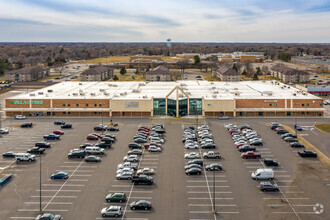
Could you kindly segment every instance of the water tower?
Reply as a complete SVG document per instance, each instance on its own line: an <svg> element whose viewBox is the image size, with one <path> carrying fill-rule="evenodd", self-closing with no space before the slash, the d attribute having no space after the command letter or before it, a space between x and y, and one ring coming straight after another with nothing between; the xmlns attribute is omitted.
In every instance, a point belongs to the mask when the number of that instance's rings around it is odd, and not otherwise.
<svg viewBox="0 0 330 220"><path fill-rule="evenodd" d="M167 40L167 46L170 50L171 46L171 39L169 37Z"/></svg>

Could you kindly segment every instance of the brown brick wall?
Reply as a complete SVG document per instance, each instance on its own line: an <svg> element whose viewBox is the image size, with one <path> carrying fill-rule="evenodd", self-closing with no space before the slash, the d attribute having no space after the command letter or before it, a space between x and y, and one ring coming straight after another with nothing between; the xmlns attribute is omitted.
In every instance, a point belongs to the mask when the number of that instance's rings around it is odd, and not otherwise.
<svg viewBox="0 0 330 220"><path fill-rule="evenodd" d="M285 106L285 100L283 99L270 99L264 98L266 99L236 99L236 108L273 108L275 107L274 104L277 104L277 108L284 108ZM267 102L264 101L267 100ZM272 104L272 106L269 105ZM275 102L276 101L278 102Z"/></svg>
<svg viewBox="0 0 330 220"><path fill-rule="evenodd" d="M108 108L110 107L110 103L109 99L74 99L70 100L64 99L54 99L53 102L53 108L97 108L101 109L104 108ZM99 104L101 104L103 103L106 105L99 106ZM93 106L96 104L98 106ZM65 106L62 105L65 104ZM70 106L67 105L70 104ZM79 104L79 106L76 105ZM88 106L85 105L88 104Z"/></svg>
<svg viewBox="0 0 330 220"><path fill-rule="evenodd" d="M31 101L28 99L6 99L5 104L6 108L28 108L31 106L28 104L11 104L12 101Z"/></svg>
<svg viewBox="0 0 330 220"><path fill-rule="evenodd" d="M293 100L293 106L291 107L296 108L322 108L323 106L323 101L320 99L313 99L315 100L309 99L297 99ZM304 105L304 106L301 105L305 104ZM306 105L309 104L309 106ZM322 104L322 106L319 105Z"/></svg>

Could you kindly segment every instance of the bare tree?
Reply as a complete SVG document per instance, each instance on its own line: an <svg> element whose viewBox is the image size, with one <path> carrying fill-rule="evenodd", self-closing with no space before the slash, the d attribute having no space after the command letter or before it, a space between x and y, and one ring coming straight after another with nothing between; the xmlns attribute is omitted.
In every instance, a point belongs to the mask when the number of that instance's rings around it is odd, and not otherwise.
<svg viewBox="0 0 330 220"><path fill-rule="evenodd" d="M183 73L184 72L178 71L171 71L171 77L173 81L180 80L182 79Z"/></svg>
<svg viewBox="0 0 330 220"><path fill-rule="evenodd" d="M263 74L267 74L269 71L269 69L267 65L263 65L261 69L261 70Z"/></svg>
<svg viewBox="0 0 330 220"><path fill-rule="evenodd" d="M187 67L189 63L189 61L187 60L181 60L183 61L178 61L177 63L179 68L180 68L182 73L184 73L184 72Z"/></svg>

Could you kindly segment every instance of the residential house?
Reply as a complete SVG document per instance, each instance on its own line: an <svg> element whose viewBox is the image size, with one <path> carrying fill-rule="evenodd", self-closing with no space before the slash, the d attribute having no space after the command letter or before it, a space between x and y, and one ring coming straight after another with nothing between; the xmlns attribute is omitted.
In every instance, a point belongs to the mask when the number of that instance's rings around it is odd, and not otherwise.
<svg viewBox="0 0 330 220"><path fill-rule="evenodd" d="M171 81L171 73L168 68L167 68L163 66L159 66L146 73L146 81Z"/></svg>
<svg viewBox="0 0 330 220"><path fill-rule="evenodd" d="M102 65L97 65L99 66L90 66L90 69L80 74L81 76L81 80L84 81L103 81L112 78L114 74L114 69L110 67Z"/></svg>
<svg viewBox="0 0 330 220"><path fill-rule="evenodd" d="M304 82L308 82L310 74L304 71L299 70L283 66L276 66L272 68L272 70L271 75L276 78L284 82L297 82L301 83Z"/></svg>
<svg viewBox="0 0 330 220"><path fill-rule="evenodd" d="M240 81L240 73L239 73L234 69L223 66L221 66L214 70L213 75L218 78L222 81L226 81L231 82L236 81Z"/></svg>
<svg viewBox="0 0 330 220"><path fill-rule="evenodd" d="M5 74L5 76L6 80L10 81L15 82L21 81L26 82L34 81L39 79L44 78L49 76L49 69L46 68L41 66L29 66L31 67L27 67L10 71Z"/></svg>

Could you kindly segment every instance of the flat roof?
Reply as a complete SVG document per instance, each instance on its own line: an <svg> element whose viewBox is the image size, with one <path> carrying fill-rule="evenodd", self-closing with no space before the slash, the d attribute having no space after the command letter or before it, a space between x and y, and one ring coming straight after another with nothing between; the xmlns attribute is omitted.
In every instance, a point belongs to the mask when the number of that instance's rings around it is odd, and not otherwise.
<svg viewBox="0 0 330 220"><path fill-rule="evenodd" d="M181 89L188 94L190 98L200 98L217 100L247 99L320 99L319 97L306 93L287 85L274 81L246 81L232 82L185 80L186 81L156 82L112 82L108 81L104 82L61 82L54 85L25 94L20 94L9 99L107 99L120 100L124 99L129 100L148 100L152 98L164 98L178 85ZM176 96L174 92L169 98ZM184 96L179 96L179 98L184 98Z"/></svg>

